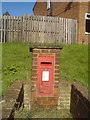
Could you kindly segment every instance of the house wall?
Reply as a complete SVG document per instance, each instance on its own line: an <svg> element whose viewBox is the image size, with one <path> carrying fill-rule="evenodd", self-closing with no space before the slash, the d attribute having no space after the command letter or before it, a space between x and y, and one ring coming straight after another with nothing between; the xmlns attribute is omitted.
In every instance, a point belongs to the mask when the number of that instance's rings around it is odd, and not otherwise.
<svg viewBox="0 0 90 120"><path fill-rule="evenodd" d="M85 35L85 13L88 12L88 2L84 3L86 2L83 3L75 2L72 3L70 10L65 11L67 12L64 11L68 4L68 2L61 2L63 3L59 2L53 2L52 5L52 16L54 16L66 18L77 19L78 23L78 43L81 44L87 44L88 42L88 35ZM33 10L35 16L36 15L46 16L50 15L51 12L49 8L49 10L47 10L47 3L45 2L37 2Z"/></svg>
<svg viewBox="0 0 90 120"><path fill-rule="evenodd" d="M78 33L78 43L81 44L87 44L88 42L88 35L85 34L85 13L88 12L88 3L80 3L79 14L79 19L78 28L79 26Z"/></svg>
<svg viewBox="0 0 90 120"><path fill-rule="evenodd" d="M33 10L34 15L47 16L47 8L46 10L47 7L47 3L46 2L42 3L44 2L36 2L36 4Z"/></svg>
<svg viewBox="0 0 90 120"><path fill-rule="evenodd" d="M68 18L77 19L78 21L79 14L78 16L79 7L79 3L75 2L76 3L72 3L72 6L69 11L68 9L65 13L64 11L68 4L69 3L64 3L66 2L62 3L58 2L60 3L53 3L53 8L56 8L55 10L53 9L52 14L53 12L53 16L63 17L64 18Z"/></svg>
<svg viewBox="0 0 90 120"><path fill-rule="evenodd" d="M79 13L78 15L79 11L78 13L79 9L79 4L80 3L76 2L72 4L72 8L71 9L66 11L65 13L64 11L65 9L68 4L68 2L61 2L63 3L59 2L53 2L52 5L52 16L54 16L66 18L71 18L78 19L79 17ZM37 2L34 9L33 8L34 15L38 15L45 16L50 15L51 11L49 10L51 9L47 10L47 3L45 2Z"/></svg>

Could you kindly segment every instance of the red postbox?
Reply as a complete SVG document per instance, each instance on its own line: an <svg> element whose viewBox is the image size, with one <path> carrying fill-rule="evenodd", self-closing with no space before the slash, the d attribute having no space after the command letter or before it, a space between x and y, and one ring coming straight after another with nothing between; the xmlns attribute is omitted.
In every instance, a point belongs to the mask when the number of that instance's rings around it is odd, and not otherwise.
<svg viewBox="0 0 90 120"><path fill-rule="evenodd" d="M37 80L37 96L39 97L42 96L40 97L48 96L46 97L53 96L53 87L54 73L54 56L38 56L38 66L37 75L38 73Z"/></svg>

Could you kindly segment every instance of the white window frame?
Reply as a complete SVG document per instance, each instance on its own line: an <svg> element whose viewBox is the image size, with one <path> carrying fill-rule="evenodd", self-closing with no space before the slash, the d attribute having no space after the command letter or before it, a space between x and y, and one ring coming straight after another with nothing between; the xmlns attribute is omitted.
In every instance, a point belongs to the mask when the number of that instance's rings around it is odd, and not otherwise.
<svg viewBox="0 0 90 120"><path fill-rule="evenodd" d="M50 0L47 0L47 10L50 9Z"/></svg>
<svg viewBox="0 0 90 120"><path fill-rule="evenodd" d="M85 13L85 33L86 35L90 34L89 32L86 32L86 21L87 19L90 20L90 18L86 16L89 15L90 15L90 13Z"/></svg>

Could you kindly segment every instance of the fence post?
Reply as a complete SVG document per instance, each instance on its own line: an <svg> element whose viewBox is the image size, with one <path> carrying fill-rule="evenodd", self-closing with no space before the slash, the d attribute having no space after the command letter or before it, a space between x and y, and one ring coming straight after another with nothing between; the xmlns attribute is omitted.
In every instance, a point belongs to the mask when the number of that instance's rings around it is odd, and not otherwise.
<svg viewBox="0 0 90 120"><path fill-rule="evenodd" d="M0 16L0 43L2 43L2 16Z"/></svg>

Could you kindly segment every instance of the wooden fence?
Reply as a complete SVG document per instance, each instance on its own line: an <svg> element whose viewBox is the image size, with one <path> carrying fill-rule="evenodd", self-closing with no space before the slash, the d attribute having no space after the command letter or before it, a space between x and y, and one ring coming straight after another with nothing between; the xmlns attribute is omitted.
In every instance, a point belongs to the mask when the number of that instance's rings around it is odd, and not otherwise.
<svg viewBox="0 0 90 120"><path fill-rule="evenodd" d="M24 15L20 17L14 16L1 16L0 19L0 42L10 42L14 41L31 42L44 42L48 43L59 42L63 44L68 44L77 43L77 20L72 19L68 19L55 17L37 16Z"/></svg>

